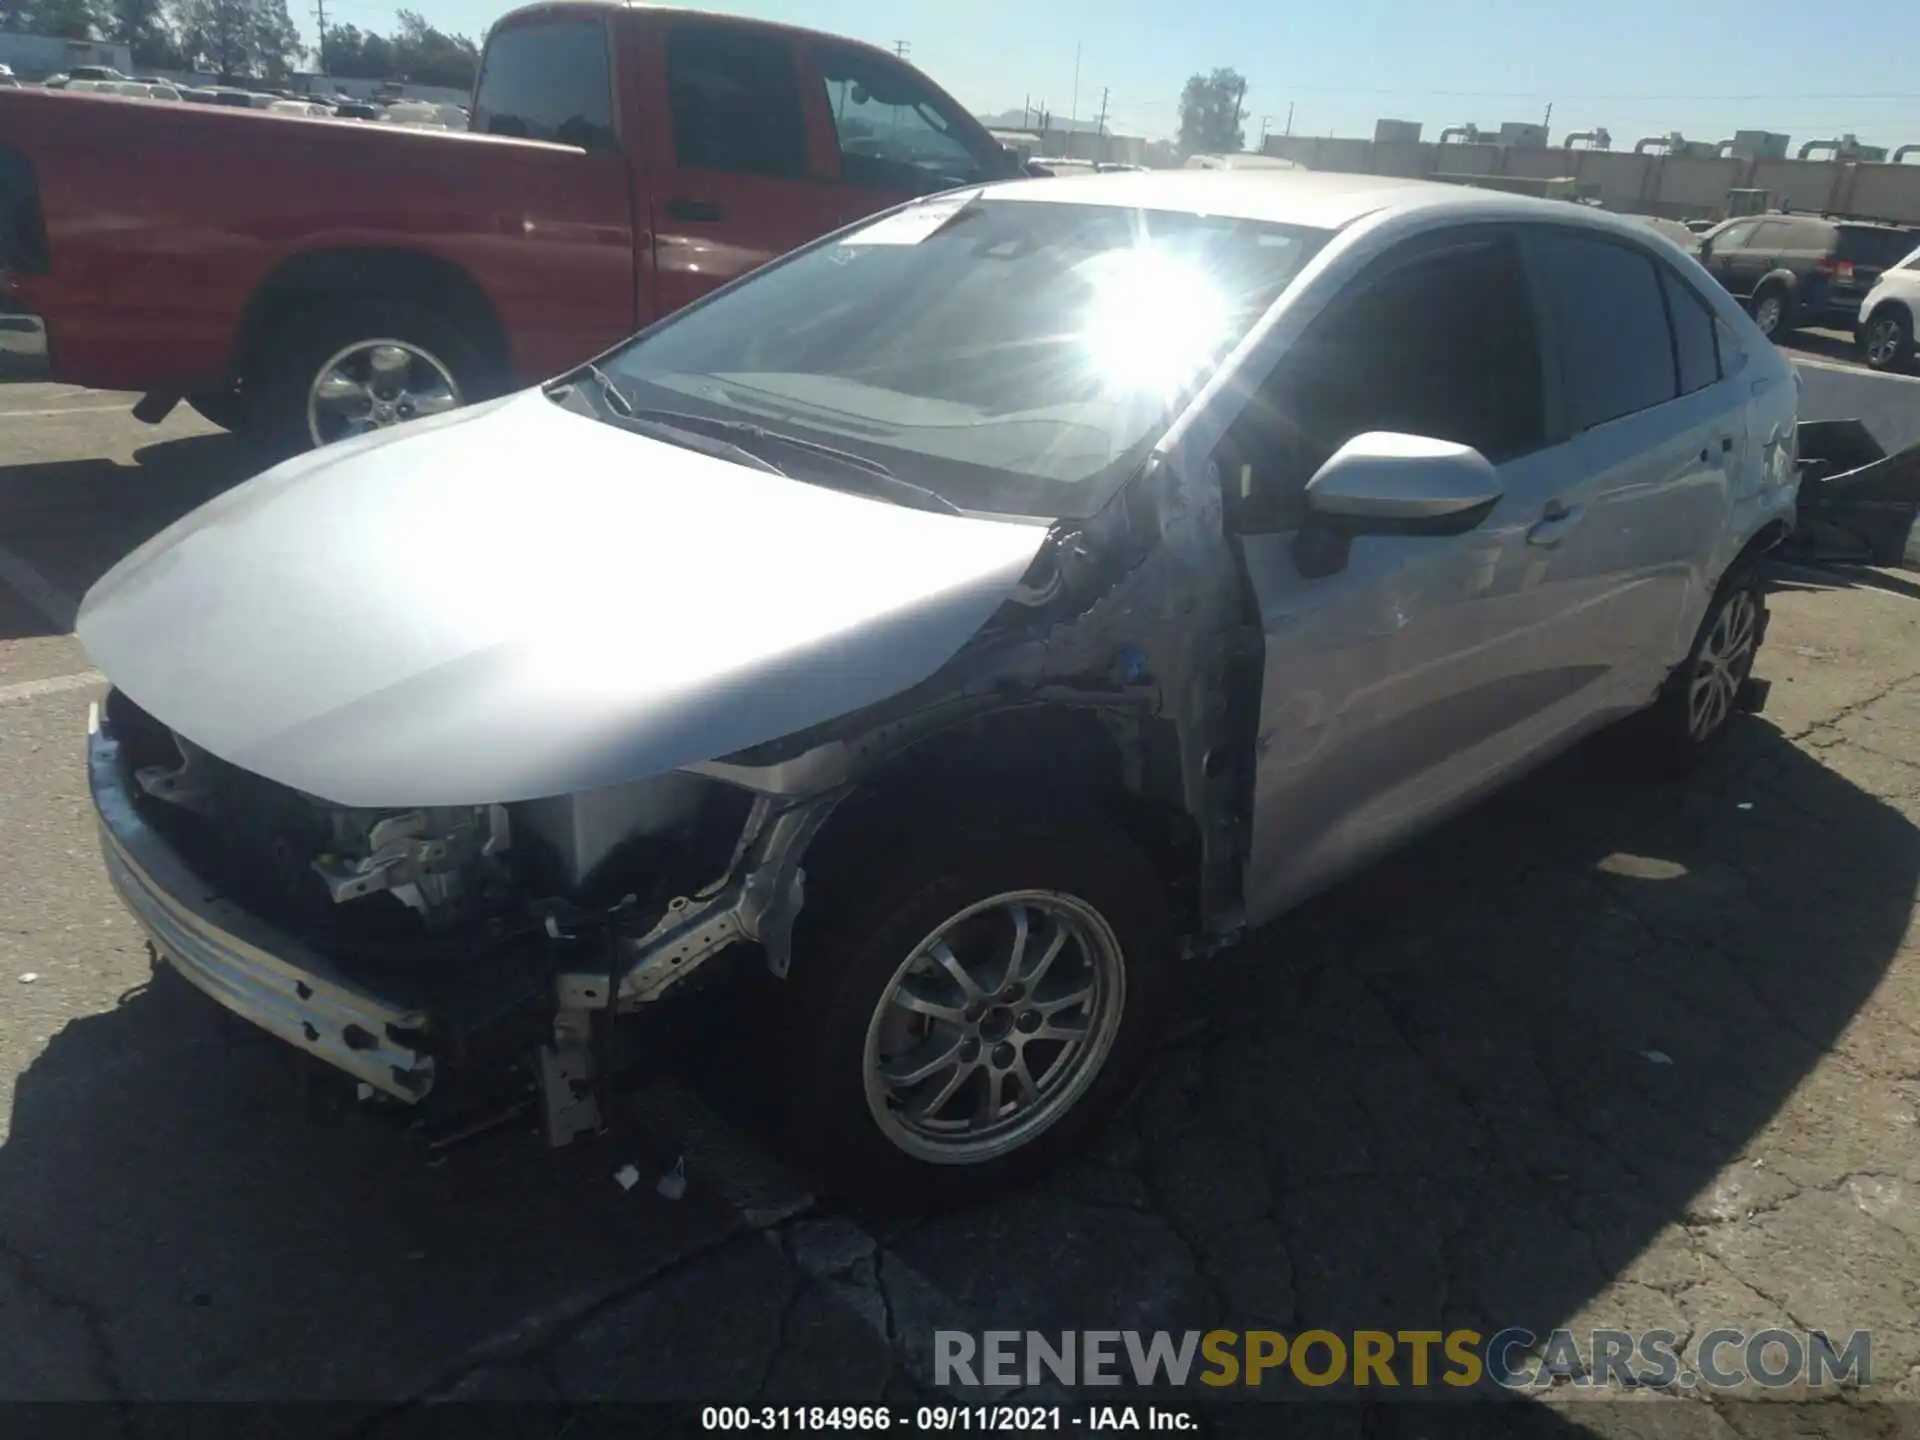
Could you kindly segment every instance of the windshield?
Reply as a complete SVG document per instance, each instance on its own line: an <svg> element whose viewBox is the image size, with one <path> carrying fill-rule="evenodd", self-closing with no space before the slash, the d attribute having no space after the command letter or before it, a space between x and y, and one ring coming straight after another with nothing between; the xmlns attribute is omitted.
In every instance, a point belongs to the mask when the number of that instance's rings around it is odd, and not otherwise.
<svg viewBox="0 0 1920 1440"><path fill-rule="evenodd" d="M966 511L1076 518L1092 515L1140 462L1164 429L1173 408L1248 331L1321 242L1325 232L1236 219L1098 205L979 198L977 194L924 201L771 268L603 359L601 367L634 407L745 422L859 455Z"/></svg>

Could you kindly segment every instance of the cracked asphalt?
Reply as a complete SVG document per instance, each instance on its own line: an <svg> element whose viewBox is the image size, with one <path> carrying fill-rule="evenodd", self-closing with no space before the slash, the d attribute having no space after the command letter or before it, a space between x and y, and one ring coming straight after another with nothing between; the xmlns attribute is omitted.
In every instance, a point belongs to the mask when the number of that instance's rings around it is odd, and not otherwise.
<svg viewBox="0 0 1920 1440"><path fill-rule="evenodd" d="M100 685L68 631L72 601L120 552L245 471L235 444L184 412L146 430L111 395L19 384L0 388L0 1399L109 1399L129 1435L158 1423L132 1401L327 1399L329 1428L398 1435L427 1398L915 1401L931 1394L935 1329L1670 1328L1689 1363L1712 1328L1874 1331L1870 1392L1595 1397L1569 1386L1524 1407L1292 1405L1287 1433L1360 1437L1535 1432L1751 1436L1912 1434L1920 1380L1920 601L1870 583L1780 578L1759 673L1774 682L1769 705L1691 782L1649 784L1605 736L1194 971L1169 1039L1125 1106L1082 1156L1033 1189L931 1215L862 1214L824 1193L758 1123L765 1091L753 1028L715 1005L694 1008L670 1062L629 1085L614 1134L556 1154L514 1129L429 1161L412 1136L314 1103L282 1047L230 1023L149 960L98 867L79 754L85 711ZM1272 1433L1267 1406L1210 1410L1215 1432ZM652 1183L681 1154L690 1185L675 1202ZM643 1173L630 1192L611 1178L628 1161Z"/></svg>

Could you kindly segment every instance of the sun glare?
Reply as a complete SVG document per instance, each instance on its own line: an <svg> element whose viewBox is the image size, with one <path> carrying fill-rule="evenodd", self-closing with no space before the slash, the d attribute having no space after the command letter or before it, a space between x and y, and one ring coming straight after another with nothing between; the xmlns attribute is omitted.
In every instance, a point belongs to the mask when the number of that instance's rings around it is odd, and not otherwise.
<svg viewBox="0 0 1920 1440"><path fill-rule="evenodd" d="M1205 272L1193 263L1152 245L1107 251L1081 267L1093 291L1080 334L1081 346L1103 381L1117 390L1165 393L1180 386L1211 357L1225 333L1229 317L1225 300Z"/></svg>

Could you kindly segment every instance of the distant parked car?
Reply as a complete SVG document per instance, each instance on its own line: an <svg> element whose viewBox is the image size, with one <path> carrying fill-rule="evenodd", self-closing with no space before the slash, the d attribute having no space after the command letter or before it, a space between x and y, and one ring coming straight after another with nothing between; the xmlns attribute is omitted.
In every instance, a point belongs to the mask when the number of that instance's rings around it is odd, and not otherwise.
<svg viewBox="0 0 1920 1440"><path fill-rule="evenodd" d="M1920 240L1920 231L1904 226L1793 214L1772 214L1728 220L1701 238L1700 261L1729 292L1744 301L1762 333L1777 339L1805 326L1855 329L1861 314L1861 303L1885 269L1897 264Z"/></svg>
<svg viewBox="0 0 1920 1440"><path fill-rule="evenodd" d="M0 87L18 87L20 83L11 68L5 64L0 64Z"/></svg>
<svg viewBox="0 0 1920 1440"><path fill-rule="evenodd" d="M1877 371L1904 371L1913 367L1916 328L1920 326L1920 248L1916 248L1896 265L1884 271L1863 302L1856 337L1866 363Z"/></svg>

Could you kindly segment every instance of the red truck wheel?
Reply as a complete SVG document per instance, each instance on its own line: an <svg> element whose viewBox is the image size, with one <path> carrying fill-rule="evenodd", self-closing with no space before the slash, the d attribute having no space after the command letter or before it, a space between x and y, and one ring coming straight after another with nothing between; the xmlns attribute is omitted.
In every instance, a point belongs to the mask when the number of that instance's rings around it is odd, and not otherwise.
<svg viewBox="0 0 1920 1440"><path fill-rule="evenodd" d="M430 311L406 302L364 301L329 307L299 317L265 343L259 409L253 417L256 439L275 453L283 456L447 411L493 392L495 379L480 347L457 325Z"/></svg>

